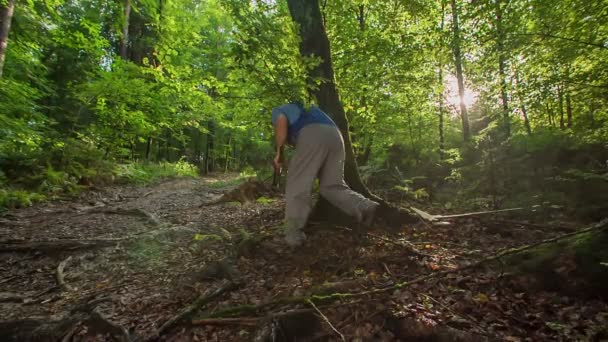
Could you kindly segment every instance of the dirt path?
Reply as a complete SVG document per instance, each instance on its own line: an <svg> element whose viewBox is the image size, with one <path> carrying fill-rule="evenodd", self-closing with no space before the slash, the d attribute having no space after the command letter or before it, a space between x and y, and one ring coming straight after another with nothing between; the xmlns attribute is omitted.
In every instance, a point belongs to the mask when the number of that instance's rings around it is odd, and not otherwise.
<svg viewBox="0 0 608 342"><path fill-rule="evenodd" d="M140 340L150 340L163 324L203 293L217 288L224 278L238 278L240 286L219 296L194 315L198 317L245 304L253 306L285 298L319 292L320 287L331 288L331 292L354 292L390 286L397 282L471 263L500 249L534 242L554 235L558 232L512 224L490 224L469 219L456 221L448 226L409 225L390 237L380 230L371 232L374 236L353 233L354 227L332 227L314 225L308 229L309 241L297 250L288 249L279 238L283 204L281 198L244 205L233 203L202 206L230 188L222 185L225 179L172 179L149 187L115 187L99 192L90 192L77 201L51 203L13 212L0 220L0 240L42 241L79 240L90 243L86 248L0 253L0 321L34 318L60 319L83 302L98 298L108 298L96 307L108 320L126 329ZM391 341L438 333L436 327L469 332L464 339L493 337L513 341L556 339L561 340L593 340L597 327L608 322L608 309L605 303L550 293L529 291L527 283L505 276L497 266L453 274L378 295L343 299L318 306L275 303L255 312L244 310L235 316L253 318L257 320L216 321L194 326L181 321L161 336L160 341L251 341L266 327L278 322L269 313L298 309L313 316L297 316L296 322L280 321L278 340L341 340L340 334L347 340ZM86 333L87 327L81 325L69 333L74 341L103 341L111 337ZM58 285L57 268L64 261L65 286ZM411 321L425 322L425 329L413 332ZM412 245L419 253L413 255Z"/></svg>

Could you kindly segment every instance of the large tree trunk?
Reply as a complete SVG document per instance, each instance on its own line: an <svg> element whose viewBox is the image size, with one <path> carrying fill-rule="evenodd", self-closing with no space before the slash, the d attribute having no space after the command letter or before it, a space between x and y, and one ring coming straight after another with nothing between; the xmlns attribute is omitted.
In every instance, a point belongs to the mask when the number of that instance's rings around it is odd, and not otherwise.
<svg viewBox="0 0 608 342"><path fill-rule="evenodd" d="M7 4L0 7L0 78L2 78L3 70L5 59L6 52L8 44L8 38L15 6L16 0L8 0Z"/></svg>
<svg viewBox="0 0 608 342"><path fill-rule="evenodd" d="M131 14L131 0L125 0L124 7L124 18L122 30L122 34L120 48L120 55L123 60L127 60L127 56L129 36L130 12Z"/></svg>
<svg viewBox="0 0 608 342"><path fill-rule="evenodd" d="M400 221L411 221L416 218L408 211L394 207L371 193L362 181L358 169L350 137L348 121L335 82L330 50L330 45L323 22L318 0L288 0L288 6L293 20L298 25L301 39L300 46L300 53L304 58L313 56L322 58L320 64L313 69L309 71L309 80L324 80L317 88L313 88L312 92L321 108L336 122L344 139L346 157L344 170L346 183L354 190L367 197L379 201L382 205L378 215L390 224L396 224ZM324 212L336 216L338 209ZM327 207L322 204L320 207Z"/></svg>
<svg viewBox="0 0 608 342"><path fill-rule="evenodd" d="M462 64L462 57L460 43L460 33L458 21L458 10L456 0L451 0L451 4L453 23L453 39L452 46L455 59L457 82L458 80L458 87L460 103L460 109L462 122L463 136L465 142L469 140L471 136L467 109L464 100L464 92L465 92L463 71Z"/></svg>
<svg viewBox="0 0 608 342"><path fill-rule="evenodd" d="M321 109L325 111L337 124L343 136L346 150L345 173L345 179L351 188L367 197L372 196L360 178L349 133L349 125L335 82L329 42L322 19L318 0L288 0L289 10L294 21L299 25L301 41L300 52L303 57L317 56L322 59L321 63L310 72L309 79L314 80L321 79L325 81L312 91Z"/></svg>

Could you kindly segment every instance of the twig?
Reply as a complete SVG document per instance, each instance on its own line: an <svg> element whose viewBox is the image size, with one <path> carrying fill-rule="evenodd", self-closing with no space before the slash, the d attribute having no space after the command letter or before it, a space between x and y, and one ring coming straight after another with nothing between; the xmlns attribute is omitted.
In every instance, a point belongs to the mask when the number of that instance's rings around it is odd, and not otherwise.
<svg viewBox="0 0 608 342"><path fill-rule="evenodd" d="M73 256L69 256L69 257L62 261L58 266L56 270L56 280L58 284L58 286L63 290L67 290L65 291L72 289L65 283L64 274L64 270L67 265L71 260Z"/></svg>
<svg viewBox="0 0 608 342"><path fill-rule="evenodd" d="M394 241L390 239L377 235L368 232L367 235L380 240L393 244L407 248L411 253L417 256L422 257L431 257L434 255L424 253L419 251L415 245L410 242L406 240L402 240Z"/></svg>
<svg viewBox="0 0 608 342"><path fill-rule="evenodd" d="M154 339L160 336L172 328L173 326L181 321L189 319L194 313L224 293L238 287L240 283L224 280L220 284L215 290L207 292L201 295L193 302L182 310L176 315L163 324L158 330L153 338Z"/></svg>
<svg viewBox="0 0 608 342"><path fill-rule="evenodd" d="M339 335L342 341L345 341L345 338L343 334L335 328L329 320L317 307L312 300L308 299L310 300L307 301L309 305L311 305L315 310L323 319L336 334Z"/></svg>
<svg viewBox="0 0 608 342"><path fill-rule="evenodd" d="M193 325L235 325L252 326L256 326L260 320L257 318L251 318L245 317L247 318L209 318L194 320L190 323Z"/></svg>

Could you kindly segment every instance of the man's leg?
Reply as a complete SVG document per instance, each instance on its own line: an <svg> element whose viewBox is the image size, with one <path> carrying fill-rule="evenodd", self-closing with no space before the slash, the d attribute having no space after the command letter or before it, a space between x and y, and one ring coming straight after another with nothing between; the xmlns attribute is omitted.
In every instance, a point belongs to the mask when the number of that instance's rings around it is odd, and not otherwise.
<svg viewBox="0 0 608 342"><path fill-rule="evenodd" d="M314 182L319 170L325 159L328 152L324 144L321 143L315 126L307 126L301 131L297 141L295 153L290 163L288 170L286 189L286 218L285 239L290 246L299 246L305 239L305 235L302 230L306 224L307 220L312 208L312 200L311 195Z"/></svg>
<svg viewBox="0 0 608 342"><path fill-rule="evenodd" d="M334 132L328 130L327 136L328 152L327 157L319 175L320 183L320 194L335 206L343 211L347 214L354 217L359 221L371 221L373 215L378 205L377 202L370 200L358 193L350 189L344 181L344 167L345 153L343 140L339 132L334 128ZM364 222L369 224L370 222Z"/></svg>

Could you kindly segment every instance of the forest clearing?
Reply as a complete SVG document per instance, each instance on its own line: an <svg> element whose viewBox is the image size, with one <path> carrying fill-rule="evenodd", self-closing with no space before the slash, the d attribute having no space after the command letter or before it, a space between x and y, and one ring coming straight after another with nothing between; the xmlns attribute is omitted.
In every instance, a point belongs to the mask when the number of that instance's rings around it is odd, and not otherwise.
<svg viewBox="0 0 608 342"><path fill-rule="evenodd" d="M608 341L608 2L583 0L41 0L0 0L0 341Z"/></svg>

